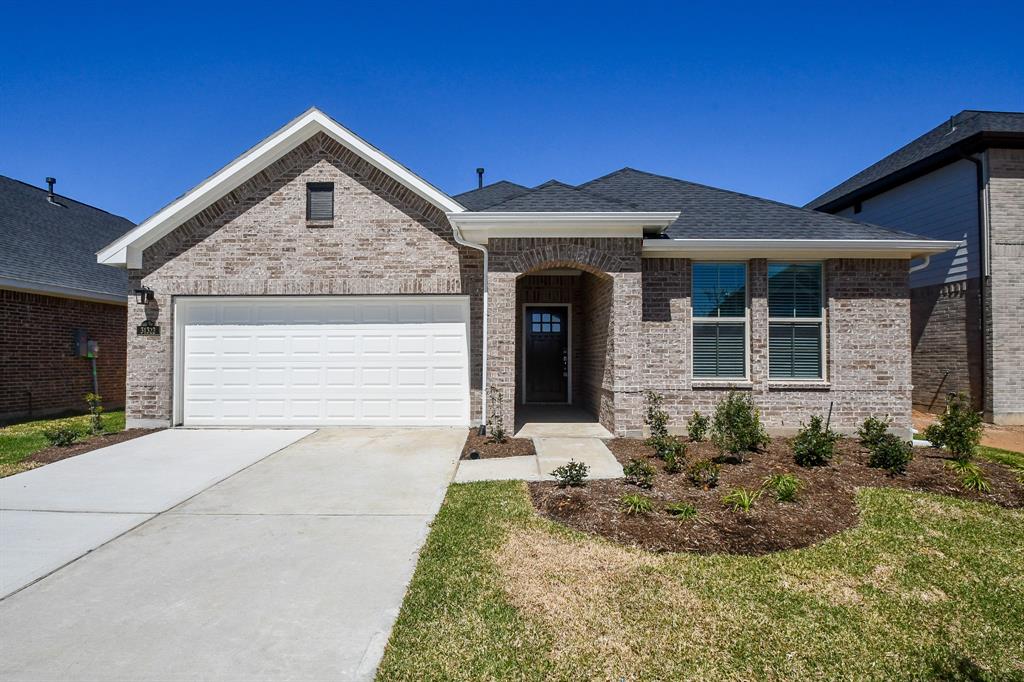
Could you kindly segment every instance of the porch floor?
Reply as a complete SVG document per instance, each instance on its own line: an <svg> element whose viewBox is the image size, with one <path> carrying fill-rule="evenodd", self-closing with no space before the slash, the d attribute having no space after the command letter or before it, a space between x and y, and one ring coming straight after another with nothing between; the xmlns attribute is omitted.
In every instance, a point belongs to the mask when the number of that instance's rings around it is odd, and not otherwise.
<svg viewBox="0 0 1024 682"><path fill-rule="evenodd" d="M516 411L516 425L514 437L519 438L555 437L568 438L572 437L595 438L606 440L615 436L601 425L593 414L579 407L570 405L535 405L518 405Z"/></svg>

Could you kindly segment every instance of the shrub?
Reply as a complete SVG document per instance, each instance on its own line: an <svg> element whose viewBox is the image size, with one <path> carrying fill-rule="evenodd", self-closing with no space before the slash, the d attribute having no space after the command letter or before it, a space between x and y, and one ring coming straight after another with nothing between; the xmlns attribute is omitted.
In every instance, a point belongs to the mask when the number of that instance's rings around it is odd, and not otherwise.
<svg viewBox="0 0 1024 682"><path fill-rule="evenodd" d="M690 418L687 425L688 435L691 442L701 442L706 438L710 425L710 419L699 412L695 410L693 414Z"/></svg>
<svg viewBox="0 0 1024 682"><path fill-rule="evenodd" d="M883 420L873 417L867 417L858 431L859 439L862 445L870 449L884 436L888 433L888 429L891 422L887 419Z"/></svg>
<svg viewBox="0 0 1024 682"><path fill-rule="evenodd" d="M680 447L666 451L662 458L665 463L665 469L666 473L673 474L677 473L683 469L685 465L685 444L679 443Z"/></svg>
<svg viewBox="0 0 1024 682"><path fill-rule="evenodd" d="M753 508L757 500L761 497L762 491L758 490L750 490L740 487L733 489L722 498L723 503L734 511L741 511L748 514Z"/></svg>
<svg viewBox="0 0 1024 682"><path fill-rule="evenodd" d="M808 467L824 465L830 461L834 453L834 447L839 438L839 434L824 426L821 416L812 416L809 424L800 429L793 441L794 459L799 466Z"/></svg>
<svg viewBox="0 0 1024 682"><path fill-rule="evenodd" d="M758 411L754 406L752 397L748 395L744 396L731 391L726 398L716 406L712 429L712 439L719 448L743 459L743 453L747 451L756 451L768 444L769 439L760 420Z"/></svg>
<svg viewBox="0 0 1024 682"><path fill-rule="evenodd" d="M778 502L790 502L794 501L797 493L802 486L802 482L794 475L789 473L771 475L765 479L763 486L773 491Z"/></svg>
<svg viewBox="0 0 1024 682"><path fill-rule="evenodd" d="M558 467L550 473L557 479L559 487L582 487L589 473L589 467L584 463L571 460L566 464Z"/></svg>
<svg viewBox="0 0 1024 682"><path fill-rule="evenodd" d="M653 480L655 473L654 468L645 462L637 459L631 459L623 468L626 482L642 488L651 488L653 484Z"/></svg>
<svg viewBox="0 0 1024 682"><path fill-rule="evenodd" d="M971 408L969 397L962 393L952 393L948 395L945 412L939 417L939 422L928 427L925 432L925 436L935 447L945 447L958 461L969 462L982 436L982 415Z"/></svg>
<svg viewBox="0 0 1024 682"><path fill-rule="evenodd" d="M689 467L688 474L689 479L696 485L706 489L716 487L719 479L720 466L716 463L710 460L704 459L696 462Z"/></svg>
<svg viewBox="0 0 1024 682"><path fill-rule="evenodd" d="M650 498L636 493L623 495L620 499L620 507L624 513L632 515L650 513L653 509L653 504Z"/></svg>
<svg viewBox="0 0 1024 682"><path fill-rule="evenodd" d="M902 439L894 434L886 432L871 446L868 461L868 467L883 468L895 474L905 472L908 464L913 458L913 448L911 443Z"/></svg>
<svg viewBox="0 0 1024 682"><path fill-rule="evenodd" d="M62 423L47 429L42 434L52 446L66 447L71 445L85 435L80 427L67 423Z"/></svg>
<svg viewBox="0 0 1024 682"><path fill-rule="evenodd" d="M503 418L504 410L504 398L502 392L496 387L492 386L488 392L488 413L487 430L492 442L497 443L503 443L507 441L508 435L505 429Z"/></svg>
<svg viewBox="0 0 1024 682"><path fill-rule="evenodd" d="M89 406L90 420L89 418L90 429L93 434L100 434L104 432L103 420L101 416L104 410L102 406L102 396L91 392L84 395L84 399Z"/></svg>
<svg viewBox="0 0 1024 682"><path fill-rule="evenodd" d="M656 442L669 437L667 426L670 417L663 407L664 400L663 396L653 391L649 390L645 392L645 412L644 423L648 426L650 433L649 444L657 448Z"/></svg>
<svg viewBox="0 0 1024 682"><path fill-rule="evenodd" d="M684 502L677 502L665 505L666 512L679 519L692 519L696 517L697 513L696 509L692 504Z"/></svg>
<svg viewBox="0 0 1024 682"><path fill-rule="evenodd" d="M666 435L657 438L653 438L648 441L655 449L655 455L666 463L666 471L670 473L674 473L680 470L683 466L685 460L686 444L680 438L670 435Z"/></svg>
<svg viewBox="0 0 1024 682"><path fill-rule="evenodd" d="M978 492L986 493L990 491L991 487L981 470L975 463L969 461L957 460L947 462L947 467L954 471L961 479L962 486L966 489Z"/></svg>

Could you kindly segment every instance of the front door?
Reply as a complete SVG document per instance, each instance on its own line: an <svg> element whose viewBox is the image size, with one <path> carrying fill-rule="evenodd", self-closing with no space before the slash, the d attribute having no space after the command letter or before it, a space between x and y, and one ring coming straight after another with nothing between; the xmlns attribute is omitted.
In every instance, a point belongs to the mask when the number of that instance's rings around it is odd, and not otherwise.
<svg viewBox="0 0 1024 682"><path fill-rule="evenodd" d="M525 342L524 361L525 402L548 403L567 403L569 394L569 349L568 308L564 306L529 306L525 308L524 331Z"/></svg>

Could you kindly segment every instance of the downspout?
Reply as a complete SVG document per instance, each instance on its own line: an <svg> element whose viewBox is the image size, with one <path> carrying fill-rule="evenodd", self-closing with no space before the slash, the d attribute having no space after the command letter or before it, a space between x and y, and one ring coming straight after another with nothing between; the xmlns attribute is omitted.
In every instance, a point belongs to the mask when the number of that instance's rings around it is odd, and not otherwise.
<svg viewBox="0 0 1024 682"><path fill-rule="evenodd" d="M988 252L986 238L987 234L985 222L986 214L984 204L985 178L983 162L971 155L962 154L962 159L975 164L976 175L977 218L978 230L978 256L980 287L979 324L979 337L982 362L982 370L979 377L981 406L984 413L986 400L986 356L987 352L986 335L986 286L988 274Z"/></svg>
<svg viewBox="0 0 1024 682"><path fill-rule="evenodd" d="M458 244L478 250L483 254L482 315L482 366L481 389L481 412L479 428L479 435L485 435L487 426L488 350L488 277L489 255L488 250L483 245L467 241L463 237L459 228L454 221L450 221L453 231L453 237Z"/></svg>
<svg viewBox="0 0 1024 682"><path fill-rule="evenodd" d="M931 256L930 254L925 256L923 262L915 266L909 268L908 275L922 270L928 267L930 263Z"/></svg>

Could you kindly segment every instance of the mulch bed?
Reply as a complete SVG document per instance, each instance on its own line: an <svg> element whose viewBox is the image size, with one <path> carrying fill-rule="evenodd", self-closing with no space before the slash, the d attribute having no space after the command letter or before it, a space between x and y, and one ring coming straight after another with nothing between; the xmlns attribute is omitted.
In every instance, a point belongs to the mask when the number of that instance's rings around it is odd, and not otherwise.
<svg viewBox="0 0 1024 682"><path fill-rule="evenodd" d="M65 447L57 446L49 446L26 457L23 461L28 462L38 462L42 464L47 464L78 455L113 444L130 440L162 429L147 429L135 428L115 433L92 436L87 439Z"/></svg>
<svg viewBox="0 0 1024 682"><path fill-rule="evenodd" d="M492 441L490 436L480 436L475 428L469 430L469 434L462 452L461 459L470 459L469 455L470 451L475 450L479 453L481 459L520 456L533 456L535 451L532 439L526 438L507 438L504 443L496 443Z"/></svg>
<svg viewBox="0 0 1024 682"><path fill-rule="evenodd" d="M894 476L867 466L868 451L856 440L844 438L836 444L836 455L827 467L801 468L794 463L790 438L775 438L763 453L748 453L745 463L722 461L718 487L706 490L694 486L684 472L668 475L650 447L638 439L616 439L608 442L609 449L623 465L633 457L648 462L657 470L652 489L641 489L622 480L588 481L584 487L561 489L553 482L528 483L533 504L541 515L581 531L654 552L729 553L755 555L808 546L858 523L858 509L853 495L858 487L894 487L949 495L1011 507L1024 507L1024 489L1008 467L976 459L992 488L986 495L962 489L958 476L946 468L947 458L939 450L917 449L906 474ZM748 515L723 506L720 498L733 487L759 488L767 475L790 472L804 483L794 502L779 503L767 489ZM639 493L654 500L654 512L644 515L626 515L619 509L619 498L627 493ZM710 443L687 443L686 463L719 458L719 451ZM693 505L699 514L692 520L677 520L662 509L664 503L684 501Z"/></svg>

